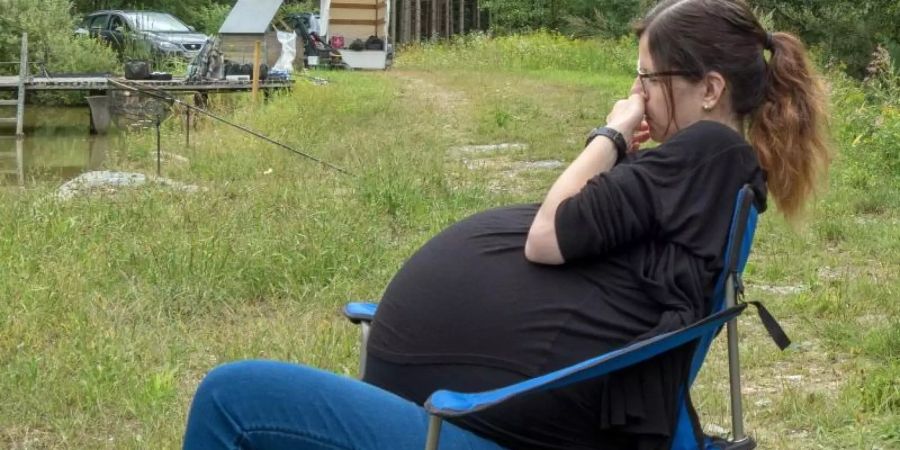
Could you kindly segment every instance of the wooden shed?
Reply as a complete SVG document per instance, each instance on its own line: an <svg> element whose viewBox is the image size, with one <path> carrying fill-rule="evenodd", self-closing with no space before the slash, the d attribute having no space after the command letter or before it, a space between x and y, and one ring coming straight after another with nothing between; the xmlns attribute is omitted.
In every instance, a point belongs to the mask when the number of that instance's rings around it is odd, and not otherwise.
<svg viewBox="0 0 900 450"><path fill-rule="evenodd" d="M238 0L218 32L220 40L220 49L226 59L239 64L249 64L253 62L254 47L256 42L260 40L262 47L261 61L271 68L277 61L281 52L281 46L277 38L276 32L272 29L271 24L282 4L282 0ZM297 55L302 55L302 49Z"/></svg>
<svg viewBox="0 0 900 450"><path fill-rule="evenodd" d="M332 38L339 36L343 37L344 48L340 50L343 61L351 67L367 69L384 69L386 64L389 23L391 0L320 0L320 15L324 28L323 33ZM360 51L349 50L348 46L357 39L365 42L371 35L381 39L385 46L380 50L369 49Z"/></svg>

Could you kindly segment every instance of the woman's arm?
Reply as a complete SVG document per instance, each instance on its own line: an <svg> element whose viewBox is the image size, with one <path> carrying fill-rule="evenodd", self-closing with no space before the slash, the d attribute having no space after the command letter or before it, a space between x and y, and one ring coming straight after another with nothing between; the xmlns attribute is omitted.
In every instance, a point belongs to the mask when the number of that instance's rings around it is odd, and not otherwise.
<svg viewBox="0 0 900 450"><path fill-rule="evenodd" d="M525 256L530 262L557 265L565 262L559 247L555 226L556 210L563 201L579 192L591 178L612 168L616 160L615 146L610 139L603 137L596 137L583 151L579 156L563 173L552 186L534 219L527 238L525 248ZM626 136L632 136L644 116L644 98L633 89L632 94L628 99L618 101L607 118L608 127L612 128Z"/></svg>

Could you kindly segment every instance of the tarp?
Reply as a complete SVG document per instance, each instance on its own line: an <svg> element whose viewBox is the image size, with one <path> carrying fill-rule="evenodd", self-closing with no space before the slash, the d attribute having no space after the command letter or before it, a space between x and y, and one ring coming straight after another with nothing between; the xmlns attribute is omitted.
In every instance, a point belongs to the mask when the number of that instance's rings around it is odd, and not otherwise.
<svg viewBox="0 0 900 450"><path fill-rule="evenodd" d="M321 31L319 36L329 36L329 32L330 10L330 0L320 0L320 24L319 24Z"/></svg>
<svg viewBox="0 0 900 450"><path fill-rule="evenodd" d="M260 34L265 33L284 0L238 0L219 30L219 34Z"/></svg>

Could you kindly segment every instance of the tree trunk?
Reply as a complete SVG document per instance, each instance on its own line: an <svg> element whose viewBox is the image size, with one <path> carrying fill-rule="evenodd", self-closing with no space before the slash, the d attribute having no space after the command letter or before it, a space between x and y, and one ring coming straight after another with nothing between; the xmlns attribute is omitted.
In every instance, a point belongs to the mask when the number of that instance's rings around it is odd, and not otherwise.
<svg viewBox="0 0 900 450"><path fill-rule="evenodd" d="M401 23L401 42L405 44L410 41L411 33L410 35L411 27L411 7L410 0L402 0Z"/></svg>
<svg viewBox="0 0 900 450"><path fill-rule="evenodd" d="M480 0L475 0L475 8L474 15L475 19L476 29L480 31L482 30L481 15L481 13Z"/></svg>
<svg viewBox="0 0 900 450"><path fill-rule="evenodd" d="M428 36L430 40L436 40L438 33L438 0L431 0L429 5L430 7L430 32Z"/></svg>
<svg viewBox="0 0 900 450"><path fill-rule="evenodd" d="M444 18L443 36L448 39L451 34L451 9L452 9L450 4L451 0L444 0L442 7Z"/></svg>
<svg viewBox="0 0 900 450"><path fill-rule="evenodd" d="M458 32L460 35L464 34L465 7L465 0L459 0Z"/></svg>
<svg viewBox="0 0 900 450"><path fill-rule="evenodd" d="M396 45L397 41L397 8L399 5L399 0L388 0L390 3L390 21L389 30L390 36L389 40L392 44Z"/></svg>
<svg viewBox="0 0 900 450"><path fill-rule="evenodd" d="M422 20L421 7L422 5L421 0L415 0L414 21L414 38L416 42L421 42L422 30Z"/></svg>

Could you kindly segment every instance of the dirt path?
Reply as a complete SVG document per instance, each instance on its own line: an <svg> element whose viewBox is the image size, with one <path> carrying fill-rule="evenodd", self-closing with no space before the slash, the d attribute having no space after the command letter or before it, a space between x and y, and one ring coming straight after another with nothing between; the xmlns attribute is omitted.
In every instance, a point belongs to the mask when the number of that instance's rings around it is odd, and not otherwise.
<svg viewBox="0 0 900 450"><path fill-rule="evenodd" d="M478 135L479 102L471 100L470 93L447 85L443 77L427 72L403 70L390 70L387 75L401 81L402 85L399 95L409 101L419 101L432 108L441 121L440 132L447 144L444 149L446 161L451 165L448 169L459 183L485 183L490 191L522 193L534 188L534 178L550 170L559 171L566 165L560 160L522 160L521 153L528 149L528 145L521 142L492 142ZM464 172L479 174L474 177L465 176ZM458 173L453 167L460 168Z"/></svg>
<svg viewBox="0 0 900 450"><path fill-rule="evenodd" d="M462 114L466 109L471 108L471 104L465 92L452 89L446 86L436 84L425 77L429 74L411 71L392 70L386 73L392 77L401 80L403 84L401 95L419 98L434 105L439 113L455 116Z"/></svg>

